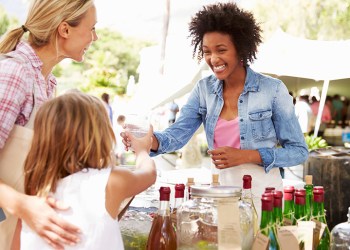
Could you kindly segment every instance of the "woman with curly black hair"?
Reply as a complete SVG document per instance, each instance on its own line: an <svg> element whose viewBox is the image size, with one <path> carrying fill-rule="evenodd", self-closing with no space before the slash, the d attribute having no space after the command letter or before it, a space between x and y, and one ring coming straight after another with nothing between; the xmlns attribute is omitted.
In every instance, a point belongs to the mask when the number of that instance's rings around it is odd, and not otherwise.
<svg viewBox="0 0 350 250"><path fill-rule="evenodd" d="M293 100L284 84L279 80L253 71L249 66L256 57L258 47L261 42L261 30L251 13L243 10L233 3L219 3L205 6L195 14L189 25L190 36L194 47L193 55L197 56L198 60L204 59L214 74L200 80L194 88L187 102L182 108L178 118L174 124L162 132L154 132L154 138L152 148L152 155L175 151L186 144L202 123L204 125L210 154L214 164L220 171L220 184L231 185L241 186L243 175L250 174L253 179L252 190L256 198L255 202L260 204L260 199L265 187L272 186L279 190L283 188L279 168L294 166L305 161L308 156L308 150L297 119L294 112ZM125 146L129 145L125 139Z"/></svg>

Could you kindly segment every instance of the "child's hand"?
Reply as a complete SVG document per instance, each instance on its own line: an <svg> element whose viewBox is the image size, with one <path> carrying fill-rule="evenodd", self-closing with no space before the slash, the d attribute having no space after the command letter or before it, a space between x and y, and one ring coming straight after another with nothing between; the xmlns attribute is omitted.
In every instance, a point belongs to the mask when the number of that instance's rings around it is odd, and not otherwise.
<svg viewBox="0 0 350 250"><path fill-rule="evenodd" d="M136 155L141 152L144 151L145 151L149 154L152 145L153 127L151 124L147 134L143 137L136 137L131 133L130 133L127 131L124 132L124 138L123 142L125 146L129 148L131 147L135 153ZM127 143L124 143L124 139L125 141Z"/></svg>

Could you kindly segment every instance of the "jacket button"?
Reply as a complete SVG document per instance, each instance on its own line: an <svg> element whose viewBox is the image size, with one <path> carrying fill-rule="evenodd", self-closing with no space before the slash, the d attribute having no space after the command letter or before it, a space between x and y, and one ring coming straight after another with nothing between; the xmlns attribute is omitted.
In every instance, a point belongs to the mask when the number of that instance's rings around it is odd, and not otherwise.
<svg viewBox="0 0 350 250"><path fill-rule="evenodd" d="M243 100L240 100L240 103L243 103Z"/></svg>
<svg viewBox="0 0 350 250"><path fill-rule="evenodd" d="M243 122L243 119L240 119L241 122Z"/></svg>
<svg viewBox="0 0 350 250"><path fill-rule="evenodd" d="M242 135L241 140L244 140L244 137Z"/></svg>

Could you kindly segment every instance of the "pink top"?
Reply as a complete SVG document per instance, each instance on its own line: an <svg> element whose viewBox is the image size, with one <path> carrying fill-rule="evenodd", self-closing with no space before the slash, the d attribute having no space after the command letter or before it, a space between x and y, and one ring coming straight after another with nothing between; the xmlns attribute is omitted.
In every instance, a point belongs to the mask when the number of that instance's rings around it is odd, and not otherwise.
<svg viewBox="0 0 350 250"><path fill-rule="evenodd" d="M323 112L322 111L321 121L324 122L328 123L329 122L332 120L331 113L331 112L328 106L326 105L324 105ZM311 108L314 115L317 116L319 107L319 101L315 102L314 101L311 105Z"/></svg>
<svg viewBox="0 0 350 250"><path fill-rule="evenodd" d="M219 117L215 128L214 135L214 147L215 149L219 147L227 146L239 149L240 147L240 137L239 122L238 117L233 120L227 121Z"/></svg>

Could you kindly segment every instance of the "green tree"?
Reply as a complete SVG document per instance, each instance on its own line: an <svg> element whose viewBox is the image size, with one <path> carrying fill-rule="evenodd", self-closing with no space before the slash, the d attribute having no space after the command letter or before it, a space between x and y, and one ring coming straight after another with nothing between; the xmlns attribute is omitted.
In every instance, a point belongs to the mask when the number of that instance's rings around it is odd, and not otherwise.
<svg viewBox="0 0 350 250"><path fill-rule="evenodd" d="M256 1L256 5L253 5L252 10L259 22L261 22L265 37L270 36L279 26L284 31L293 35L309 39L322 40L335 40L350 39L350 1L328 0L314 0L310 1L300 0L265 0L263 1Z"/></svg>
<svg viewBox="0 0 350 250"><path fill-rule="evenodd" d="M10 16L7 13L3 6L0 3L0 37L8 31L6 30L8 30L13 27L18 26L19 21L18 20L17 18Z"/></svg>
<svg viewBox="0 0 350 250"><path fill-rule="evenodd" d="M4 8L0 5L0 36L4 34L7 30L10 23L10 20Z"/></svg>
<svg viewBox="0 0 350 250"><path fill-rule="evenodd" d="M92 44L85 56L85 59L83 63L71 62L73 63L64 66L65 68L73 66L70 70L64 71L61 73L65 88L70 88L74 86L82 91L95 94L101 92L102 89L111 93L120 94L125 94L129 76L134 75L137 82L138 76L137 68L140 62L140 58L139 54L141 49L152 44L146 41L141 41L136 39L124 37L119 33L109 29L105 28L97 30L98 40ZM72 72L73 68L79 72L79 77L76 72ZM72 81L78 81L73 84Z"/></svg>

